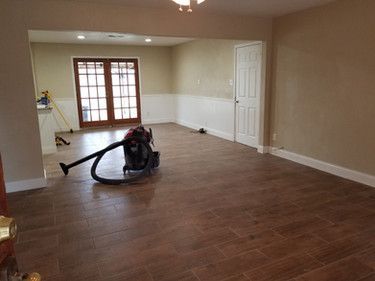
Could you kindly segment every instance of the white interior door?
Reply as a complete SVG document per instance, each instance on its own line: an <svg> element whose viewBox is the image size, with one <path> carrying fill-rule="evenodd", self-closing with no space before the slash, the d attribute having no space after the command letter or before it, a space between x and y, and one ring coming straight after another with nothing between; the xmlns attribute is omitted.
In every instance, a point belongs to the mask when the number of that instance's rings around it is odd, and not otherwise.
<svg viewBox="0 0 375 281"><path fill-rule="evenodd" d="M259 44L255 44L238 47L236 47L236 141L243 144L253 147L258 148L259 136L260 101L261 75L262 49L262 45L260 42Z"/></svg>

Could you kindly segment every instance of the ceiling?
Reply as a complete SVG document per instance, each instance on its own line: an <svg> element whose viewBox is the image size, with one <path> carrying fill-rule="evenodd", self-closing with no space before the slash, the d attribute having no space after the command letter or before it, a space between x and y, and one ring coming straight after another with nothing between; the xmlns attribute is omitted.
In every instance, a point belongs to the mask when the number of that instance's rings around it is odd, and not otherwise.
<svg viewBox="0 0 375 281"><path fill-rule="evenodd" d="M334 1L336 0L207 0L199 6L199 12L227 14L249 15L273 17L279 16L316 6L323 5ZM110 4L119 4L129 6L131 6L161 8L171 8L175 7L177 11L177 5L170 0L65 0L63 1L86 2L92 2ZM198 8L193 6L193 10Z"/></svg>
<svg viewBox="0 0 375 281"><path fill-rule="evenodd" d="M98 44L121 45L125 45L166 46L172 46L191 41L194 39L190 38L166 37L151 36L130 34L117 33L103 32L92 32L84 31L86 32L74 31L52 31L30 30L29 33L29 38L31 42L53 43L57 43L88 44ZM76 36L81 35L85 36L85 40L79 40ZM153 41L149 42L145 41L146 38L149 38Z"/></svg>

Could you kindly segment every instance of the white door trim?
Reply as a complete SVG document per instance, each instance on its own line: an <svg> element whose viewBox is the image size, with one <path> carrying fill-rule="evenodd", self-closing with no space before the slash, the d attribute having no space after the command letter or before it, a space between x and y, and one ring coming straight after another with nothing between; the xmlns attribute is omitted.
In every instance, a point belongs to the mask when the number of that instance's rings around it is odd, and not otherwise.
<svg viewBox="0 0 375 281"><path fill-rule="evenodd" d="M236 89L237 83L237 49L243 47L257 45L261 45L261 76L260 99L260 106L258 114L259 114L259 119L258 146L257 151L260 153L268 153L263 149L264 143L264 137L263 139L265 124L264 125L265 117L265 106L266 84L266 77L267 55L267 46L265 41L256 41L252 42L235 45L234 50L234 77L233 86L234 84L233 91L234 121L234 125L233 138L235 142L237 142L236 138L237 124L237 114L236 97L237 87Z"/></svg>

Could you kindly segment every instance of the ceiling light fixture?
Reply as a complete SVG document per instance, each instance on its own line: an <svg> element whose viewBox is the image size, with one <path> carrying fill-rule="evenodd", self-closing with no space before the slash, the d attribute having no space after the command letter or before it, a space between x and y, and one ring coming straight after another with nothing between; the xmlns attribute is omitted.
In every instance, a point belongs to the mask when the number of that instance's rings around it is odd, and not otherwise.
<svg viewBox="0 0 375 281"><path fill-rule="evenodd" d="M83 35L79 35L76 37L80 40L83 40L87 38Z"/></svg>
<svg viewBox="0 0 375 281"><path fill-rule="evenodd" d="M192 1L196 1L198 5L199 4L200 4L206 0L171 0L174 2L180 5L179 10L181 12L185 11L184 10L183 7L188 7L186 11L190 13L192 12L191 3Z"/></svg>
<svg viewBox="0 0 375 281"><path fill-rule="evenodd" d="M146 37L145 42L149 43L153 41L152 40L151 38L147 38Z"/></svg>

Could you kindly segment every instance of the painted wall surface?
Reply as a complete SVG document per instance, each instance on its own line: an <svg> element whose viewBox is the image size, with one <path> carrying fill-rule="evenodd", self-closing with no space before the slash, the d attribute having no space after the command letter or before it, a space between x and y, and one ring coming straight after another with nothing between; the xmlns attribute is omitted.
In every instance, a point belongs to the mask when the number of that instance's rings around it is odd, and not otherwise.
<svg viewBox="0 0 375 281"><path fill-rule="evenodd" d="M273 89L272 104L272 133L277 133L277 139L272 145L278 147L283 147L289 151L369 174L375 175L375 37L374 29L375 25L375 0L344 0L335 2L329 5L282 17L275 20L274 27Z"/></svg>
<svg viewBox="0 0 375 281"><path fill-rule="evenodd" d="M75 92L72 62L72 57L108 57L139 58L141 95L162 94L170 93L171 89L171 51L169 47L126 46L100 45L60 44L32 43L31 46L33 57L35 76L38 94L42 91L46 90L50 90L56 98L76 98Z"/></svg>
<svg viewBox="0 0 375 281"><path fill-rule="evenodd" d="M228 40L197 40L187 43L181 44L172 48L173 92L179 94L233 99L234 93L234 85L229 83L234 80L234 47L244 41Z"/></svg>
<svg viewBox="0 0 375 281"><path fill-rule="evenodd" d="M2 0L0 4L0 58L2 62L0 72L0 150L2 154L6 182L15 182L21 180L40 178L44 176L41 153L41 149L35 102L34 87L27 30L31 29L50 30L78 30L131 33L165 36L251 40L271 40L272 24L272 19L246 16L230 16L202 14L198 11L191 14L181 14L175 9L148 9L115 5L76 1Z"/></svg>

